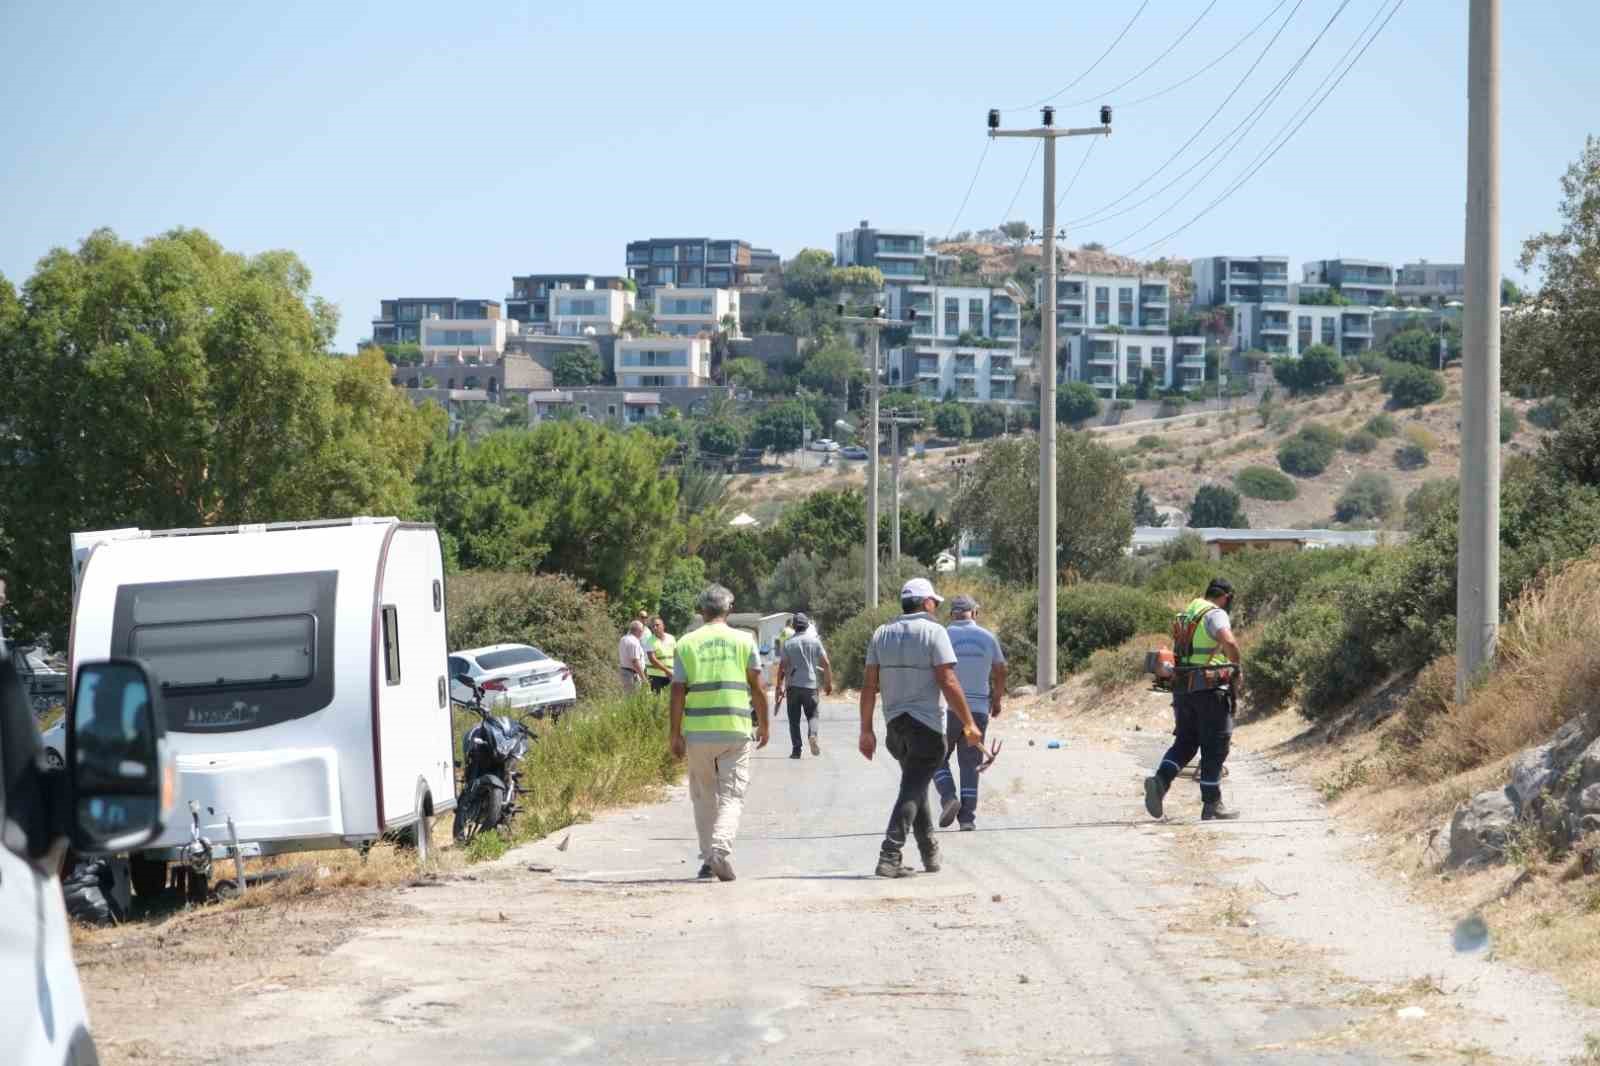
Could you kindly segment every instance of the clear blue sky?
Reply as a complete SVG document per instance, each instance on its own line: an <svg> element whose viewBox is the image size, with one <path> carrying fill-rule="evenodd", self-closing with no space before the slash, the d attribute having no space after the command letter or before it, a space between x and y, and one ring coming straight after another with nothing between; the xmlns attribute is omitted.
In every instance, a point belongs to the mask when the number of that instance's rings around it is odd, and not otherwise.
<svg viewBox="0 0 1600 1066"><path fill-rule="evenodd" d="M199 226L236 250L293 249L311 266L317 291L341 307L340 347L352 350L385 295L505 296L513 272L621 272L626 241L655 235L741 237L789 256L805 245L825 247L860 218L946 233L984 145L985 109L1029 104L1079 77L1124 26L1139 2L942 5L817 1L805 4L275 3L270 5L66 4L10 0L0 7L0 98L8 103L0 167L0 271L19 283L51 246L73 245L98 225L138 240L178 225ZM1461 257L1465 179L1465 0L1407 0L1386 30L1296 138L1231 199L1150 255L1286 253L1299 262L1338 255L1394 260ZM1517 0L1504 4L1503 265L1511 269L1521 238L1554 222L1559 176L1600 122L1595 0ZM1119 196L1165 161L1218 106L1298 0L1287 0L1269 25L1211 71L1163 99L1117 110L1115 136L1096 148L1062 212L1070 219ZM1221 0L1164 61L1121 92L1107 92L1175 42L1209 0L1152 0L1119 46L1060 100L1128 102L1198 71L1269 13L1279 0ZM1192 194L1217 155L1165 194L1120 218L1075 229L1072 238L1116 244L1171 203L1175 210L1121 247L1134 249L1185 222L1245 167L1388 0L1353 0L1259 124ZM1157 189L1231 130L1286 72L1341 0L1299 0L1300 8L1238 95L1179 161L1132 199ZM1032 154L1028 142L994 142L958 229L998 224ZM1041 220L1037 166L1009 216ZM1059 181L1065 189L1087 141L1062 144ZM1094 102L1062 111L1061 124L1092 124Z"/></svg>

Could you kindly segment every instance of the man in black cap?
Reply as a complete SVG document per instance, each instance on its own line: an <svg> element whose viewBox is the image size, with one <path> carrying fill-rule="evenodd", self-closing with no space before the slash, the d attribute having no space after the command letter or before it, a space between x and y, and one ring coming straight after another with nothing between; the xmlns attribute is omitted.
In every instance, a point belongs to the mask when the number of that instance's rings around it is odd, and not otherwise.
<svg viewBox="0 0 1600 1066"><path fill-rule="evenodd" d="M1233 700L1239 677L1240 650L1232 632L1228 610L1234 601L1232 584L1218 576L1209 583L1203 598L1194 599L1174 622L1174 654L1177 661L1177 676L1174 684L1175 740L1154 774L1145 779L1145 806L1151 817L1162 817L1164 797L1172 782L1198 751L1201 758L1198 776L1202 801L1202 820L1230 820L1238 817L1238 811L1223 804L1220 787L1233 729Z"/></svg>
<svg viewBox="0 0 1600 1066"><path fill-rule="evenodd" d="M802 612L794 615L791 621L794 633L784 640L779 654L776 684L776 701L783 701L787 692L787 706L792 746L791 759L801 759L800 718L803 713L807 721L810 750L814 756L821 755L817 725L819 680L824 694L832 695L831 667L825 649L808 616Z"/></svg>

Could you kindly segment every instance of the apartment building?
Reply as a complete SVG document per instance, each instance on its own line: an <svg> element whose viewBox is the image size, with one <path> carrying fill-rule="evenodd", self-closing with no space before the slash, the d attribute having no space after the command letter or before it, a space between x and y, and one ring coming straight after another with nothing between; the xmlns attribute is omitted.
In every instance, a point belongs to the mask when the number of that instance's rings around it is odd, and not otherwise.
<svg viewBox="0 0 1600 1066"><path fill-rule="evenodd" d="M1272 302L1236 306L1235 334L1239 350L1262 350L1274 356L1288 355L1297 358L1313 345L1327 345L1344 355L1352 356L1373 347L1373 309L1362 305L1340 306L1296 304Z"/></svg>
<svg viewBox="0 0 1600 1066"><path fill-rule="evenodd" d="M688 388L702 387L710 384L711 341L707 336L656 336L618 339L614 348L614 373L617 386L625 389Z"/></svg>
<svg viewBox="0 0 1600 1066"><path fill-rule="evenodd" d="M1056 311L1060 352L1071 380L1088 381L1109 396L1119 395L1138 385L1147 369L1153 373L1159 388L1196 387L1204 382L1205 348L1204 337L1171 335L1171 286L1165 277L1145 275L1107 275L1075 273L1058 277Z"/></svg>
<svg viewBox="0 0 1600 1066"><path fill-rule="evenodd" d="M721 288L691 288L663 287L655 290L653 317L657 330L675 336L692 336L715 333L724 328L723 321L731 316L730 333L739 334L740 294L737 290Z"/></svg>
<svg viewBox="0 0 1600 1066"><path fill-rule="evenodd" d="M930 251L922 230L873 228L868 220L861 220L856 228L838 233L836 239L835 263L840 266L856 266L879 269L885 279L885 308L890 317L900 320L908 303L906 297L909 287L936 283L949 274L954 258Z"/></svg>
<svg viewBox="0 0 1600 1066"><path fill-rule="evenodd" d="M651 303L655 291L660 287L747 289L759 284L763 272L776 266L779 258L769 249L755 248L747 241L734 239L682 238L651 238L627 243L626 260L628 276L636 283L640 300Z"/></svg>
<svg viewBox="0 0 1600 1066"><path fill-rule="evenodd" d="M627 289L555 289L548 298L548 331L557 336L569 337L588 336L612 336L618 332L626 315L635 307L635 294Z"/></svg>
<svg viewBox="0 0 1600 1066"><path fill-rule="evenodd" d="M380 300L380 314L372 320L372 341L379 345L395 343L421 344L422 322L431 318L442 320L465 321L497 320L502 318L500 301L481 299L436 298L398 298Z"/></svg>
<svg viewBox="0 0 1600 1066"><path fill-rule="evenodd" d="M908 387L922 395L935 398L953 395L959 400L974 402L1013 402L1017 400L1017 370L1029 364L1021 358L1019 320L1020 291L1013 286L1001 288L910 285L903 295L905 308L917 311L906 347L889 352L888 364L891 387Z"/></svg>
<svg viewBox="0 0 1600 1066"><path fill-rule="evenodd" d="M617 276L599 276L587 274L532 274L512 277L512 291L506 296L506 317L522 322L524 330L538 333L550 331L550 323L551 297L559 290L594 291L599 290L625 290L624 278Z"/></svg>
<svg viewBox="0 0 1600 1066"><path fill-rule="evenodd" d="M732 397L734 391L726 387L666 388L639 390L602 386L582 388L539 390L528 396L530 422L579 418L608 422L619 426L638 425L662 416L667 409L675 409L684 416L702 415L716 397Z"/></svg>
<svg viewBox="0 0 1600 1066"><path fill-rule="evenodd" d="M1353 304L1364 306L1385 306L1392 303L1395 293L1395 280L1393 266L1383 262L1354 259L1331 259L1306 262L1303 266L1303 280L1298 289L1297 297L1301 299L1312 293L1338 292Z"/></svg>
<svg viewBox="0 0 1600 1066"><path fill-rule="evenodd" d="M1220 256L1197 259L1190 265L1194 291L1193 304L1201 306L1213 306L1289 302L1291 298L1289 278L1289 259L1285 256L1268 255L1249 257Z"/></svg>
<svg viewBox="0 0 1600 1066"><path fill-rule="evenodd" d="M1412 301L1442 304L1455 300L1462 300L1464 296L1465 263L1432 263L1424 259L1416 262L1403 264L1400 268L1396 286L1396 295Z"/></svg>

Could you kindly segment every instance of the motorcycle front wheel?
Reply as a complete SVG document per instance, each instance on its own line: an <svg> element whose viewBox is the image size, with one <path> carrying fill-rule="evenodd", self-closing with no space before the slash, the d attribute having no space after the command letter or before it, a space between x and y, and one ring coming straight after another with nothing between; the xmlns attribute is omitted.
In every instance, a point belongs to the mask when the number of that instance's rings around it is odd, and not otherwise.
<svg viewBox="0 0 1600 1066"><path fill-rule="evenodd" d="M462 843L470 842L480 831L498 826L503 815L504 796L501 790L485 780L479 780L459 799L454 818L453 835L455 840Z"/></svg>

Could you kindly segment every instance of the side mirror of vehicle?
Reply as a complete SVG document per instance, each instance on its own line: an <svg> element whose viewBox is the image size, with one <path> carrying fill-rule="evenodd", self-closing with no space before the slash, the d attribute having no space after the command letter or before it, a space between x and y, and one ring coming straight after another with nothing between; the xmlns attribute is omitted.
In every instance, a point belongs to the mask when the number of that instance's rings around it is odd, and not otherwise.
<svg viewBox="0 0 1600 1066"><path fill-rule="evenodd" d="M167 758L160 691L140 664L128 659L82 664L77 675L73 703L67 714L65 755L72 795L70 834L73 849L83 853L113 853L139 848L157 836L167 822L175 790L174 771Z"/></svg>

